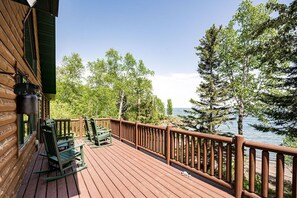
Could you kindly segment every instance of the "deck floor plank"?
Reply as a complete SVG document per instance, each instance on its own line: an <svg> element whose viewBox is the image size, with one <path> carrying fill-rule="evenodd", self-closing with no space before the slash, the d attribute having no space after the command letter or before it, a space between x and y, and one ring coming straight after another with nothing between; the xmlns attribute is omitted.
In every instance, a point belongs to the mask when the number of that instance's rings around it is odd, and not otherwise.
<svg viewBox="0 0 297 198"><path fill-rule="evenodd" d="M46 174L42 174L44 175L39 175L39 178L37 187L36 191L36 195L41 198L46 197L47 190L47 186L46 182L44 178L45 178ZM46 158L39 155L40 158L42 158L42 163L41 170L45 170L48 169L48 164Z"/></svg>
<svg viewBox="0 0 297 198"><path fill-rule="evenodd" d="M37 156L36 162L34 166L33 171L31 175L30 179L28 183L28 185L24 194L24 197L34 197L37 189L38 183L38 182L40 175L38 174L33 173L33 172L38 171L40 171L42 168L43 157L39 155Z"/></svg>
<svg viewBox="0 0 297 198"><path fill-rule="evenodd" d="M146 154L142 153L137 154L135 155L131 152L130 148L126 148L122 147L124 148L119 149L119 154L122 155L125 153L129 155L130 157L129 159L131 164L134 164L136 160L137 163L136 163L139 168L142 167L146 170L148 175L153 175L155 180L160 183L169 190L171 191L178 196L186 196L183 194L185 194L191 197L195 196L196 197L200 197L201 193L201 192L194 194L196 193L190 190L191 189L186 189L186 188L180 185L181 184L175 181L177 180L168 176L172 176L172 173L165 171L161 172L153 166L152 167L152 162L157 160L151 157L148 160ZM181 172L175 172L174 174L179 176ZM165 164L161 164L167 168L169 167ZM181 179L185 179L183 176Z"/></svg>
<svg viewBox="0 0 297 198"><path fill-rule="evenodd" d="M87 188L86 183L85 183L81 172L78 172L77 175L77 185L79 197L84 198L90 198L90 195Z"/></svg>
<svg viewBox="0 0 297 198"><path fill-rule="evenodd" d="M37 158L39 155L40 151L44 150L43 149L43 144L42 147L37 151L39 152L34 153L32 157L31 162L28 167L25 174L18 192L16 196L17 198L22 197L23 197L26 191L27 187L28 184L31 177L32 173L34 169L35 163L37 162Z"/></svg>
<svg viewBox="0 0 297 198"><path fill-rule="evenodd" d="M163 173L161 173L156 170L150 171L149 167L145 167L138 158L131 158L131 156L128 158L126 158L127 162L127 165L132 164L133 164L133 168L137 169L142 172L140 173L145 173L146 177L151 184L156 186L159 190L160 188L166 196L175 197L188 197L190 196L186 194L188 193L181 192L178 187L173 185L174 183L168 180L163 180ZM124 154L128 154L126 153L130 151L122 151L122 150L118 148L115 153L117 153L117 157L120 158L124 156ZM139 158L140 158L144 157L140 155ZM114 152L115 148L113 148ZM164 177L164 178L168 178L166 177Z"/></svg>
<svg viewBox="0 0 297 198"><path fill-rule="evenodd" d="M115 152L109 152L108 156L113 155L115 156L113 157L119 161L117 162L119 162L126 167L128 167L133 171L135 176L140 179L142 184L145 186L149 187L150 190L158 197L167 197L165 196L178 197L172 193L171 192L166 190L160 183L156 182L154 182L154 179L142 169L135 166L136 162L132 164L125 158L120 158L123 156L118 154L117 154L116 150L112 150Z"/></svg>
<svg viewBox="0 0 297 198"><path fill-rule="evenodd" d="M230 194L223 192L222 195L217 195L216 191L218 190L214 187L199 180L193 180L190 178L186 178L188 177L181 176L180 171L173 167L165 165L164 163L159 163L159 161L153 158L150 161L146 160L146 154L144 153L137 154L131 150L125 146L120 146L119 149L130 156L133 156L137 158L143 163L142 166L146 167L152 171L156 170L156 166L158 171L162 170L161 172L163 176L166 175L166 177L170 178L174 181L177 181L177 185L180 187L185 187L184 191L189 192L193 191L197 195L205 194L212 197L222 197L227 196ZM199 189L194 186L200 185ZM139 157L143 155L145 156L141 157ZM118 146L120 145L116 145L114 146Z"/></svg>
<svg viewBox="0 0 297 198"><path fill-rule="evenodd" d="M150 198L157 197L234 197L228 193L194 177L185 177L181 175L179 170L149 155L115 139L113 139L113 145L99 148L93 148L89 145L85 144L84 150L86 163L88 168L80 172L52 182L47 182L43 179L47 176L53 176L61 173L57 172L52 172L47 175L32 174L33 171L47 169L47 161L46 157L33 155L32 161L28 171L18 192L17 197L24 197L28 198L39 197L55 197L59 198L66 197L80 197L82 198L89 197L146 197ZM83 140L78 140L79 144Z"/></svg>
<svg viewBox="0 0 297 198"><path fill-rule="evenodd" d="M112 181L114 181L115 186L121 191L124 197L144 197L144 196L128 179L122 175L122 173L115 168L114 165L104 158L103 159L103 155L96 155L96 150L92 149L94 150L87 149L87 150L93 158L97 158L101 163L96 162L97 165L103 167L101 168L108 172L111 174L109 174Z"/></svg>
<svg viewBox="0 0 297 198"><path fill-rule="evenodd" d="M134 177L133 173L131 173L115 160L113 159L111 155L100 155L100 153L95 152L98 157L104 162L110 164L108 165L112 166L115 173L119 178L136 197L156 197L153 193L148 190L145 186L141 184L141 182Z"/></svg>

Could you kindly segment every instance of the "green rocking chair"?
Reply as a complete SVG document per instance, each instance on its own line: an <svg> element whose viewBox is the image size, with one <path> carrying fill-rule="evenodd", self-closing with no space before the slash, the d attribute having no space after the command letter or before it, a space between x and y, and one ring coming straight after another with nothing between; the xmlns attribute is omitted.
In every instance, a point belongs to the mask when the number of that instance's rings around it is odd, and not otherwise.
<svg viewBox="0 0 297 198"><path fill-rule="evenodd" d="M83 146L85 144L80 144L70 148L60 151L57 144L56 135L54 130L53 127L52 127L45 125L43 127L42 125L42 129L44 140L45 148L48 160L49 170L34 172L37 173L45 173L49 172L53 170L60 170L60 175L55 176L46 178L47 181L51 181L59 179L78 172L86 168L88 168L87 167L84 161L84 157ZM76 163L72 163L77 160L80 162ZM78 151L77 148L81 148ZM70 170L68 171L66 173L66 170Z"/></svg>
<svg viewBox="0 0 297 198"><path fill-rule="evenodd" d="M112 136L111 131L103 128L98 128L96 124L94 119L92 118L91 117L90 122L93 133L93 139L95 143L96 146L94 147L100 147L104 145L111 145L112 143Z"/></svg>

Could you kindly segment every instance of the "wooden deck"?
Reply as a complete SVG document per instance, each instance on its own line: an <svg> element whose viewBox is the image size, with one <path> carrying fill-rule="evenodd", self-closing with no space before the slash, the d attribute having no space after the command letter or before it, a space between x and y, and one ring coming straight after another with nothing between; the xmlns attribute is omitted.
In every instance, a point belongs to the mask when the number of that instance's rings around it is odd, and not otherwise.
<svg viewBox="0 0 297 198"><path fill-rule="evenodd" d="M16 197L23 197L27 198L34 197L94 197L148 197L150 198L157 197L233 197L234 196L192 176L188 177L181 175L181 171L134 148L126 144L119 141L114 138L112 146L100 148L92 148L88 145L84 146L85 158L88 168L76 174L54 181L47 183L44 179L45 175L32 174L34 171L47 169L47 162L46 158L41 156L36 152L28 169ZM43 152L43 149L39 149L39 152ZM52 175L57 173L49 173Z"/></svg>

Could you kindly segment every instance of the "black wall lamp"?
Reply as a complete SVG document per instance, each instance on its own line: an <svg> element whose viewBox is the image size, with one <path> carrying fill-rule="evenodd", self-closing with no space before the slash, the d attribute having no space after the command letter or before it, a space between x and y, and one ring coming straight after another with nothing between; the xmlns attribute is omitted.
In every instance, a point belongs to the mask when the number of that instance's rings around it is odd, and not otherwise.
<svg viewBox="0 0 297 198"><path fill-rule="evenodd" d="M25 83L18 83L14 85L14 92L17 96L16 95L17 110L17 114L26 114L28 115L33 114L37 114L38 112L38 93L40 89L39 86L33 84L28 82L28 76L18 73L14 73L4 72L0 71L0 74L7 74L13 76L13 77L18 75L26 78L27 82Z"/></svg>

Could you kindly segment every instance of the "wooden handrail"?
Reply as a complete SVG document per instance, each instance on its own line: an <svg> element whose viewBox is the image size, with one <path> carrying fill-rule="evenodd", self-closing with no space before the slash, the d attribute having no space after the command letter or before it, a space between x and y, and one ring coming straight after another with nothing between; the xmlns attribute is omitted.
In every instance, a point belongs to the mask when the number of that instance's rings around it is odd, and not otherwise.
<svg viewBox="0 0 297 198"><path fill-rule="evenodd" d="M244 195L252 197L260 197L255 191L256 165L256 150L262 150L262 159L261 196L265 197L268 196L269 161L269 152L273 152L277 154L276 163L276 181L277 197L282 197L284 192L284 155L293 156L293 164L297 162L297 149L246 140L241 136L237 135L233 138L203 133L189 131L163 126L159 126L109 118L98 118L97 121L108 122L113 135L119 139L135 146L136 149L141 149L166 160L166 164L176 164L192 172L211 180L216 183L233 190L235 196L240 197ZM244 173L244 151L249 148L248 189L244 189L243 185ZM82 136L81 127L81 119L70 119L72 120L63 119L58 122L69 122L71 125L71 129ZM293 165L292 182L292 197L296 196L297 192L296 181L297 175L297 167ZM232 163L232 162L235 162L235 168Z"/></svg>
<svg viewBox="0 0 297 198"><path fill-rule="evenodd" d="M247 140L244 142L244 146L252 148L264 150L277 153L280 153L293 156L297 156L296 148L293 148L281 146L265 143L256 142Z"/></svg>

